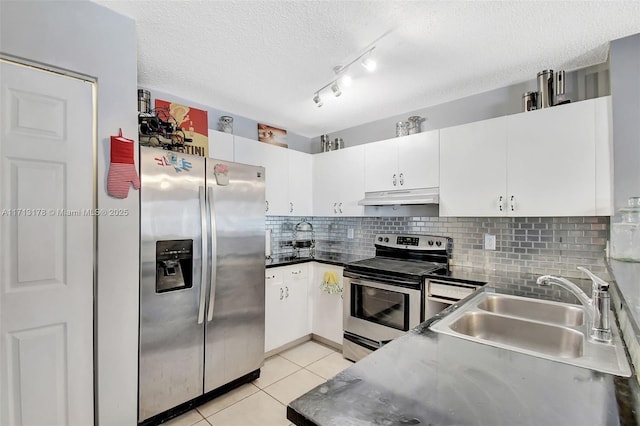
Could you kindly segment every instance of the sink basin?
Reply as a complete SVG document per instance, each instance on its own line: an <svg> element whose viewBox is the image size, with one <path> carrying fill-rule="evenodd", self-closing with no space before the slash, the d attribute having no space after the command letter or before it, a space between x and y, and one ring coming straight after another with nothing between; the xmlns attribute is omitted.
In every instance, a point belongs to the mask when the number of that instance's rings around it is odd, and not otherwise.
<svg viewBox="0 0 640 426"><path fill-rule="evenodd" d="M626 377L631 376L631 371L615 321L611 317L612 343L595 342L587 338L589 333L587 329L586 312L582 306L496 293L491 289L486 288L457 309L430 325L430 329L436 332L537 357Z"/></svg>
<svg viewBox="0 0 640 426"><path fill-rule="evenodd" d="M450 325L451 330L475 338L513 346L561 358L576 358L582 355L583 349L583 334L576 330L535 322L480 312L467 312Z"/></svg>
<svg viewBox="0 0 640 426"><path fill-rule="evenodd" d="M566 326L579 326L584 324L584 311L581 307L567 304L515 296L507 297L496 295L490 295L477 305L478 308L489 312L532 320L541 321L554 324Z"/></svg>

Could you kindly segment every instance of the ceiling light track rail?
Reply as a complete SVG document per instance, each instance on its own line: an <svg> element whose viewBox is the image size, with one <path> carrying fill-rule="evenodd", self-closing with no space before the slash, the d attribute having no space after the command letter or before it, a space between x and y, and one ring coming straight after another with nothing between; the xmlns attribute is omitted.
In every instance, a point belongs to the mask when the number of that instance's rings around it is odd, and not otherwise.
<svg viewBox="0 0 640 426"><path fill-rule="evenodd" d="M343 66L338 65L333 68L333 70L337 78L323 86L314 93L313 100L317 107L323 106L323 102L320 93L324 90L330 87L335 97L338 97L343 93L338 83L341 78L344 80L342 84L346 86L351 79L346 73L353 64L361 60L361 63L364 68L371 72L375 70L376 66L376 62L371 58L371 54L375 47L375 45L364 52L347 64Z"/></svg>

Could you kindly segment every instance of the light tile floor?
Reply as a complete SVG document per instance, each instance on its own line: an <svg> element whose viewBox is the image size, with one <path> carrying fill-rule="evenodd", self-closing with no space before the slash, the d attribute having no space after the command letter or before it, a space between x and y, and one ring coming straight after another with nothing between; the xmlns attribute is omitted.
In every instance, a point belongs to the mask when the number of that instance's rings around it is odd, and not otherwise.
<svg viewBox="0 0 640 426"><path fill-rule="evenodd" d="M350 361L344 359L341 354L333 349L313 341L307 341L295 347L268 358L261 370L261 377L251 383L246 384L214 399L166 423L170 426L280 426L287 426L291 424L286 418L286 404L352 365Z"/></svg>

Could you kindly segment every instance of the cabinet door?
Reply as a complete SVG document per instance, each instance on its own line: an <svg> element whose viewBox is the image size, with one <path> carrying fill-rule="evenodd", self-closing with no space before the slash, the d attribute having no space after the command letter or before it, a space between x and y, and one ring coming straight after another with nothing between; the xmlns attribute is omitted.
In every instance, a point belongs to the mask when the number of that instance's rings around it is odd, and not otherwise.
<svg viewBox="0 0 640 426"><path fill-rule="evenodd" d="M440 131L440 216L506 216L506 150L507 138L505 117L442 129Z"/></svg>
<svg viewBox="0 0 640 426"><path fill-rule="evenodd" d="M289 210L288 214L298 216L312 216L312 186L313 166L312 155L305 153L289 149L288 154L289 165L288 170L289 176L288 180L289 186Z"/></svg>
<svg viewBox="0 0 640 426"><path fill-rule="evenodd" d="M312 183L313 205L314 216L333 216L337 215L337 207L339 196L339 190L340 186L339 177L337 173L339 165L338 162L338 154L342 151L332 151L313 155L313 179Z"/></svg>
<svg viewBox="0 0 640 426"><path fill-rule="evenodd" d="M265 168L266 196L266 203L265 210L267 215L285 215L288 211L288 157L286 149L270 145L242 137L236 136L234 139L234 150L236 162L266 167Z"/></svg>
<svg viewBox="0 0 640 426"><path fill-rule="evenodd" d="M284 288L283 281L282 268L270 268L265 270L265 352L270 351L284 344L285 337L282 332L281 324L285 321L283 314Z"/></svg>
<svg viewBox="0 0 640 426"><path fill-rule="evenodd" d="M614 213L612 195L612 139L611 96L597 98L593 100L595 108L596 170L596 215L601 216L610 216Z"/></svg>
<svg viewBox="0 0 640 426"><path fill-rule="evenodd" d="M320 285L322 284L325 272L331 271L337 274L339 278L339 285L343 287L343 268L336 266L323 264L314 262L312 278L309 285L309 293L311 317L311 329L313 334L320 336L342 346L343 334L343 299L340 294L329 294L321 290Z"/></svg>
<svg viewBox="0 0 640 426"><path fill-rule="evenodd" d="M336 172L339 179L332 185L334 191L339 191L338 214L346 216L360 216L364 215L364 207L357 204L360 200L364 198L365 186L364 157L364 147L361 145L336 151L338 161L336 161L338 166Z"/></svg>
<svg viewBox="0 0 640 426"><path fill-rule="evenodd" d="M285 304L283 310L285 318L281 326L285 337L285 344L310 334L310 328L308 314L308 264L301 264L288 267L285 272L284 293Z"/></svg>
<svg viewBox="0 0 640 426"><path fill-rule="evenodd" d="M364 145L364 156L365 192L393 190L400 187L398 172L398 152L399 140L404 138L396 138L370 143Z"/></svg>
<svg viewBox="0 0 640 426"><path fill-rule="evenodd" d="M566 105L508 116L507 173L507 194L509 198L508 214L514 216L591 216L596 214L595 205L595 113L594 102L584 101Z"/></svg>
<svg viewBox="0 0 640 426"><path fill-rule="evenodd" d="M281 216L289 214L289 172L288 149L267 144L260 142L255 143L263 145L266 173L266 199L269 203L266 215Z"/></svg>
<svg viewBox="0 0 640 426"><path fill-rule="evenodd" d="M238 136L234 136L234 157L236 162L257 166L265 166L264 152L261 145L258 145L259 142L246 138Z"/></svg>
<svg viewBox="0 0 640 426"><path fill-rule="evenodd" d="M439 130L424 132L399 138L398 149L398 182L401 189L430 188L439 186L439 164L440 160L439 149Z"/></svg>
<svg viewBox="0 0 640 426"><path fill-rule="evenodd" d="M217 131L213 129L208 129L208 141L209 147L208 157L228 161L234 161L234 136L233 134Z"/></svg>

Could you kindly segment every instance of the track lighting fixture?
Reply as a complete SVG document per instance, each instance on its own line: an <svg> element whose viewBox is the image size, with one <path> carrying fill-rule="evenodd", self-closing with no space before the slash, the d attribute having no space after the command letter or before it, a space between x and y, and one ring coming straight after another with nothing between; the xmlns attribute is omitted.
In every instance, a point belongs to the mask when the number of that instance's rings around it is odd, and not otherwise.
<svg viewBox="0 0 640 426"><path fill-rule="evenodd" d="M362 60L361 64L367 71L372 72L376 69L377 64L374 60L369 57L367 57Z"/></svg>
<svg viewBox="0 0 640 426"><path fill-rule="evenodd" d="M319 95L319 93L316 93L313 99L317 107L321 107L323 104L323 103Z"/></svg>
<svg viewBox="0 0 640 426"><path fill-rule="evenodd" d="M364 68L371 72L375 70L376 66L376 62L371 57L371 52L376 48L373 46L350 62L346 65L342 66L335 66L333 70L337 78L319 89L319 90L315 92L313 99L317 107L321 107L323 103L319 95L320 92L329 87L330 87L335 97L341 96L342 92L338 82L344 87L348 87L351 85L352 79L348 73L349 67L359 60Z"/></svg>
<svg viewBox="0 0 640 426"><path fill-rule="evenodd" d="M337 83L338 82L333 82L332 86L331 84L331 89L334 94L335 97L339 97L342 93Z"/></svg>

